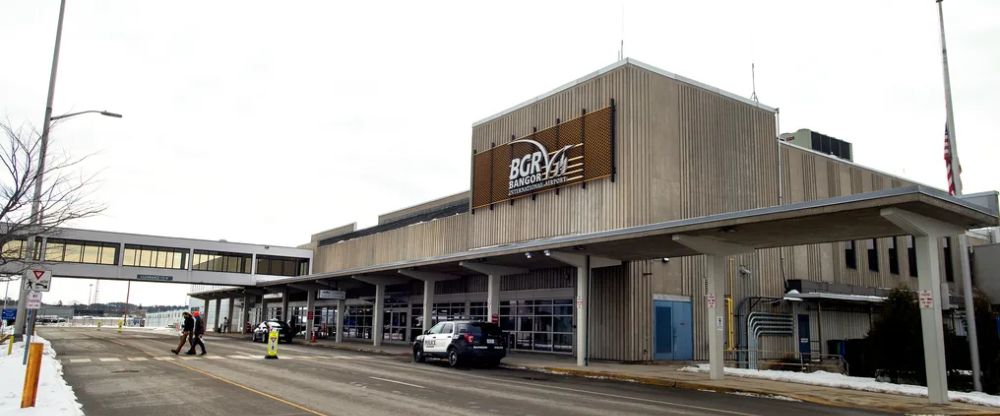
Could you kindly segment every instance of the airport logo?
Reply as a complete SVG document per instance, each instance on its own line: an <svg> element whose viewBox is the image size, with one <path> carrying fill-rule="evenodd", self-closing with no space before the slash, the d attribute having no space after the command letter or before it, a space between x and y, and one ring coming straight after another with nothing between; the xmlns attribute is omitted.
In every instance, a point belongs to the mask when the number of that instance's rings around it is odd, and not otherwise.
<svg viewBox="0 0 1000 416"><path fill-rule="evenodd" d="M551 186L560 184L567 181L566 173L568 164L568 158L567 153L574 145L567 145L555 151L550 153L544 145L534 140L526 139L512 141L511 145L518 143L526 143L534 146L536 150L519 158L515 157L510 161L509 182L509 196L512 196Z"/></svg>

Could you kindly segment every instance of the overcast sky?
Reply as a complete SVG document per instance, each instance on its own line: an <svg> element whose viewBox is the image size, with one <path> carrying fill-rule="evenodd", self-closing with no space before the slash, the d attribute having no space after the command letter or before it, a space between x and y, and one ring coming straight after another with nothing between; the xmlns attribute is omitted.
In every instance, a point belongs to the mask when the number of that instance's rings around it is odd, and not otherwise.
<svg viewBox="0 0 1000 416"><path fill-rule="evenodd" d="M53 133L54 149L74 157L94 154L82 168L101 178L90 198L107 206L105 214L69 225L80 228L296 246L317 232L357 220L360 226L373 225L378 214L468 189L471 123L615 62L623 33L625 55L745 97L752 94L750 63L756 64L756 91L762 103L779 108L782 132L807 127L854 143L856 162L940 188L946 187L941 145L945 115L937 8L934 1L736 1L576 2L329 2L70 0L67 6L54 107L56 114L100 108L122 113L123 119L83 116L61 123ZM993 0L951 0L944 2L958 139L966 192L1000 189L997 169L1000 93L1000 2ZM0 0L0 116L16 124L41 126L59 3L55 0ZM184 302L185 285L133 284L131 300L147 304ZM44 301L87 302L90 281L58 279ZM103 282L100 301L125 300L125 283Z"/></svg>

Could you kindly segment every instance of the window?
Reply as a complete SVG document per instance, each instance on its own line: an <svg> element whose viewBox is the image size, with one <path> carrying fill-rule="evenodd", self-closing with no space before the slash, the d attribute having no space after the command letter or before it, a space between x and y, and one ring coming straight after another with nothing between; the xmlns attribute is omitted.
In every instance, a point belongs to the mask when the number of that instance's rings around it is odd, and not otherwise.
<svg viewBox="0 0 1000 416"><path fill-rule="evenodd" d="M889 257L889 265L890 273L897 275L899 274L899 262L897 244L897 239L893 236L889 241L888 255Z"/></svg>
<svg viewBox="0 0 1000 416"><path fill-rule="evenodd" d="M13 239L3 243L2 248L0 248L0 258L7 259L20 259L24 257L24 244L26 240L18 239Z"/></svg>
<svg viewBox="0 0 1000 416"><path fill-rule="evenodd" d="M879 264L877 243L877 239L866 240L867 248L867 256L868 268L870 271L879 272Z"/></svg>
<svg viewBox="0 0 1000 416"><path fill-rule="evenodd" d="M132 245L126 245L123 258L123 266L181 269L187 269L186 259L188 255L187 250L172 248Z"/></svg>
<svg viewBox="0 0 1000 416"><path fill-rule="evenodd" d="M913 236L909 236L907 240L907 247L908 263L909 273L911 277L918 277L917 262L915 246L915 240Z"/></svg>
<svg viewBox="0 0 1000 416"><path fill-rule="evenodd" d="M433 326L429 331L428 333L431 334L436 334L441 333L441 331L445 324L443 323L437 323L439 324Z"/></svg>
<svg viewBox="0 0 1000 416"><path fill-rule="evenodd" d="M541 299L539 300L514 300L501 302L500 309L500 323L501 329L514 339L509 346L514 349L571 353L573 350L573 299Z"/></svg>
<svg viewBox="0 0 1000 416"><path fill-rule="evenodd" d="M447 322L442 326L439 333L442 334L450 334L453 332L453 328L454 324L450 322Z"/></svg>
<svg viewBox="0 0 1000 416"><path fill-rule="evenodd" d="M83 263L90 264L113 265L117 265L117 256L119 245L114 243L70 240L54 239L48 239L46 245L45 254L44 261Z"/></svg>
<svg viewBox="0 0 1000 416"><path fill-rule="evenodd" d="M951 246L951 238L949 237L944 238L942 246L944 263L946 280L948 282L954 282L954 274L953 261L950 248Z"/></svg>
<svg viewBox="0 0 1000 416"><path fill-rule="evenodd" d="M209 271L247 274L251 273L251 255L247 254L205 251L195 250L193 256L192 269L199 271Z"/></svg>
<svg viewBox="0 0 1000 416"><path fill-rule="evenodd" d="M845 257L846 267L850 269L857 269L857 258L855 246L855 241L847 241L845 244Z"/></svg>
<svg viewBox="0 0 1000 416"><path fill-rule="evenodd" d="M298 276L308 274L309 259L300 258L273 256L257 255L257 265L256 274L283 276Z"/></svg>

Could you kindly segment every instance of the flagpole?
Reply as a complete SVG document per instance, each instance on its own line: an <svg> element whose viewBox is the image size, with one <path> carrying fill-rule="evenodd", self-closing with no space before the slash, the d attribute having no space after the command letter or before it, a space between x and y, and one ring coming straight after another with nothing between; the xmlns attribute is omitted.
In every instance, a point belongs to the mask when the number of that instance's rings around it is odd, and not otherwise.
<svg viewBox="0 0 1000 416"><path fill-rule="evenodd" d="M981 374L972 285L967 236L964 233L958 237L958 250L960 257L965 315L966 315L967 329L971 365L973 374L974 391L982 391ZM936 0L938 6L940 27L946 111L947 120L946 124L949 155L949 172L954 195L961 196L963 191L961 176L961 170L957 150L957 143L953 109L944 25L942 0Z"/></svg>

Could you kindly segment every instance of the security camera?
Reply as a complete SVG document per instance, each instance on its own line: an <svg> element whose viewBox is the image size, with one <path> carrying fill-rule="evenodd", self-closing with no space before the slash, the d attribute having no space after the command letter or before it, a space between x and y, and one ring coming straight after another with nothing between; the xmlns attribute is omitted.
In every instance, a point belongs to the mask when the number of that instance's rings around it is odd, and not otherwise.
<svg viewBox="0 0 1000 416"><path fill-rule="evenodd" d="M664 263L668 263L670 262L670 258L665 257L660 260Z"/></svg>
<svg viewBox="0 0 1000 416"><path fill-rule="evenodd" d="M525 256L527 259L531 259L532 258L532 254L530 252L526 252L525 255Z"/></svg>
<svg viewBox="0 0 1000 416"><path fill-rule="evenodd" d="M740 265L738 269L739 273L742 277L749 277L752 275L752 271L744 265Z"/></svg>

